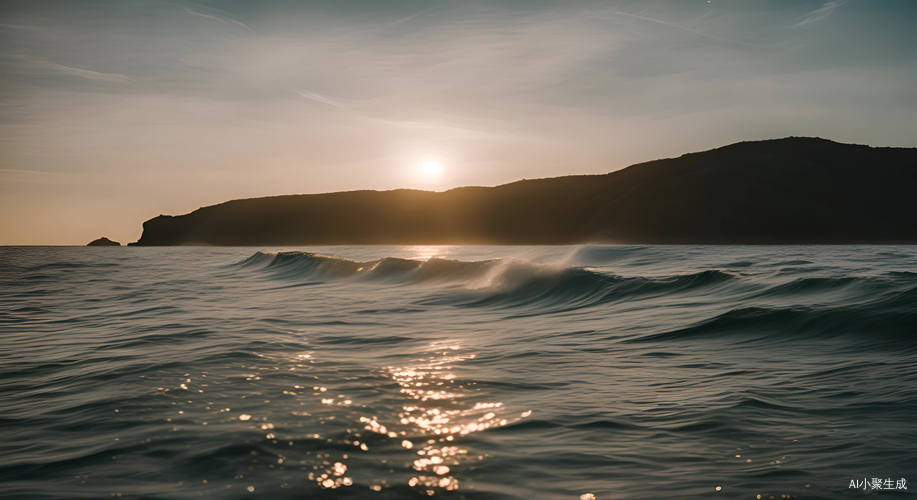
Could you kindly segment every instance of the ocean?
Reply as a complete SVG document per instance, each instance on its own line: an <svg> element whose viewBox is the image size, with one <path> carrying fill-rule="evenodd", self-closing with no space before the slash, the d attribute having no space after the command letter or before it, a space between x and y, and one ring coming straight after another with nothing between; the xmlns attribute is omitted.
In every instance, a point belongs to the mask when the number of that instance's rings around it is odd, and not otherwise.
<svg viewBox="0 0 917 500"><path fill-rule="evenodd" d="M154 248L2 247L0 253L0 491L2 498L453 498L486 499L834 498L914 492L917 468L917 246L575 246L435 247L337 246L301 248Z"/></svg>

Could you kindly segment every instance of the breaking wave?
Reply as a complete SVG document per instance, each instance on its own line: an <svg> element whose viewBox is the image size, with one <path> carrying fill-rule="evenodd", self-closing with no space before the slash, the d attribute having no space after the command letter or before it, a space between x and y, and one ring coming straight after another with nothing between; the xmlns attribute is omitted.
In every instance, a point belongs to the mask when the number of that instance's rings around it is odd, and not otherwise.
<svg viewBox="0 0 917 500"><path fill-rule="evenodd" d="M274 254L258 252L235 265L240 268L253 269L268 274L271 278L289 280L359 280L410 285L422 283L448 285L445 289L420 301L424 305L450 305L468 307L491 306L497 307L548 306L565 306L564 310L601 304L612 301L670 294L710 287L733 280L733 275L717 270L653 278L620 276L582 267L540 264L517 259L494 259L478 261L465 261L437 258L422 260L387 257L369 261L360 261L305 252L282 252Z"/></svg>

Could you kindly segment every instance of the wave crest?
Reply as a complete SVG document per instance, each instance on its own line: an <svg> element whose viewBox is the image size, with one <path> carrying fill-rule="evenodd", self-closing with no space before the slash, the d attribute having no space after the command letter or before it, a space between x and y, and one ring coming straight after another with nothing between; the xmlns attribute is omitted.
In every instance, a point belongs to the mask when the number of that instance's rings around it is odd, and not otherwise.
<svg viewBox="0 0 917 500"><path fill-rule="evenodd" d="M779 339L793 340L803 338L817 339L847 336L863 340L870 345L879 345L888 343L913 345L917 340L913 327L917 322L917 287L905 291L889 294L873 302L857 305L830 307L797 306L776 308L752 306L737 308L687 327L632 339L625 342L654 342L676 340L724 338L742 342L754 341L773 342Z"/></svg>
<svg viewBox="0 0 917 500"><path fill-rule="evenodd" d="M584 307L636 297L669 294L715 285L732 279L733 275L715 270L658 278L616 276L587 268L541 264L515 259L498 259L478 261L463 261L439 258L417 260L389 257L368 261L359 261L304 252L282 252L275 254L259 252L236 264L242 268L257 269L282 279L317 279L321 280L354 279L406 284L435 283L456 285L422 301L421 305L450 305L464 307L498 307L513 308L529 306L555 307L544 312Z"/></svg>
<svg viewBox="0 0 917 500"><path fill-rule="evenodd" d="M353 278L390 281L409 282L463 280L480 275L498 261L494 260L488 261L469 262L438 258L419 260L389 257L368 261L361 261L306 252L292 251L273 254L258 252L235 265L241 268L256 269L270 273L276 278L294 279L298 278L321 279L331 280Z"/></svg>

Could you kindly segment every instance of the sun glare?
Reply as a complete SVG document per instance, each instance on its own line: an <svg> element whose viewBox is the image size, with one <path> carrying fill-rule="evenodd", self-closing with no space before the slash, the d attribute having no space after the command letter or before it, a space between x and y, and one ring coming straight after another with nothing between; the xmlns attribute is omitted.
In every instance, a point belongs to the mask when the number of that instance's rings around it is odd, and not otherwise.
<svg viewBox="0 0 917 500"><path fill-rule="evenodd" d="M442 164L438 159L432 158L428 158L421 161L419 165L419 173L422 179L426 182L436 182L442 179L445 172L445 170Z"/></svg>

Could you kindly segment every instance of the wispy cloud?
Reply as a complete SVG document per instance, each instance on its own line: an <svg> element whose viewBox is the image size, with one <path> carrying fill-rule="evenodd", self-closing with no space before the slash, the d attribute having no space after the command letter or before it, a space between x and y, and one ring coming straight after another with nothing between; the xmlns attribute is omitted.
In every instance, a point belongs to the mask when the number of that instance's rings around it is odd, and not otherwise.
<svg viewBox="0 0 917 500"><path fill-rule="evenodd" d="M617 10L608 10L607 13L612 16L620 16L638 20L670 28L713 41L735 44L745 45L745 42L743 42L718 36L687 26L683 24L669 21L636 13L630 13Z"/></svg>
<svg viewBox="0 0 917 500"><path fill-rule="evenodd" d="M374 123L406 129L425 130L433 130L455 134L468 135L480 135L485 133L478 129L447 123L441 119L419 120L396 119L359 109L359 105L346 104L337 99L308 90L297 90L296 93L301 97L308 100L340 109L345 115Z"/></svg>
<svg viewBox="0 0 917 500"><path fill-rule="evenodd" d="M12 169L0 168L0 179L6 184L11 185L16 183L39 184L55 184L65 182L71 183L81 181L80 177L86 178L83 176L79 176L70 172L56 172L36 170Z"/></svg>
<svg viewBox="0 0 917 500"><path fill-rule="evenodd" d="M0 168L0 175L61 175L61 172L54 172L34 170L12 169Z"/></svg>
<svg viewBox="0 0 917 500"><path fill-rule="evenodd" d="M833 0L826 2L820 7L805 14L794 26L798 27L817 22L831 15L833 11L842 6L847 0Z"/></svg>
<svg viewBox="0 0 917 500"><path fill-rule="evenodd" d="M37 31L41 29L36 26L19 24L0 23L0 28L5 29L27 31Z"/></svg>
<svg viewBox="0 0 917 500"><path fill-rule="evenodd" d="M252 29L246 24L240 21L225 16L221 16L204 13L190 8L186 8L185 10L188 14L219 22L233 24L242 28L248 31L252 31Z"/></svg>
<svg viewBox="0 0 917 500"><path fill-rule="evenodd" d="M386 23L381 25L380 28L384 29L394 27L413 20L424 14L429 11L432 7L425 7L411 14L393 21Z"/></svg>
<svg viewBox="0 0 917 500"><path fill-rule="evenodd" d="M297 90L296 93L300 96L306 99L316 102L339 108L343 108L344 107L341 103L336 100L318 93L306 90Z"/></svg>
<svg viewBox="0 0 917 500"><path fill-rule="evenodd" d="M35 66L67 75L98 82L119 83L126 83L133 80L124 74L102 72L71 66L56 63L40 59L27 58L28 62Z"/></svg>

